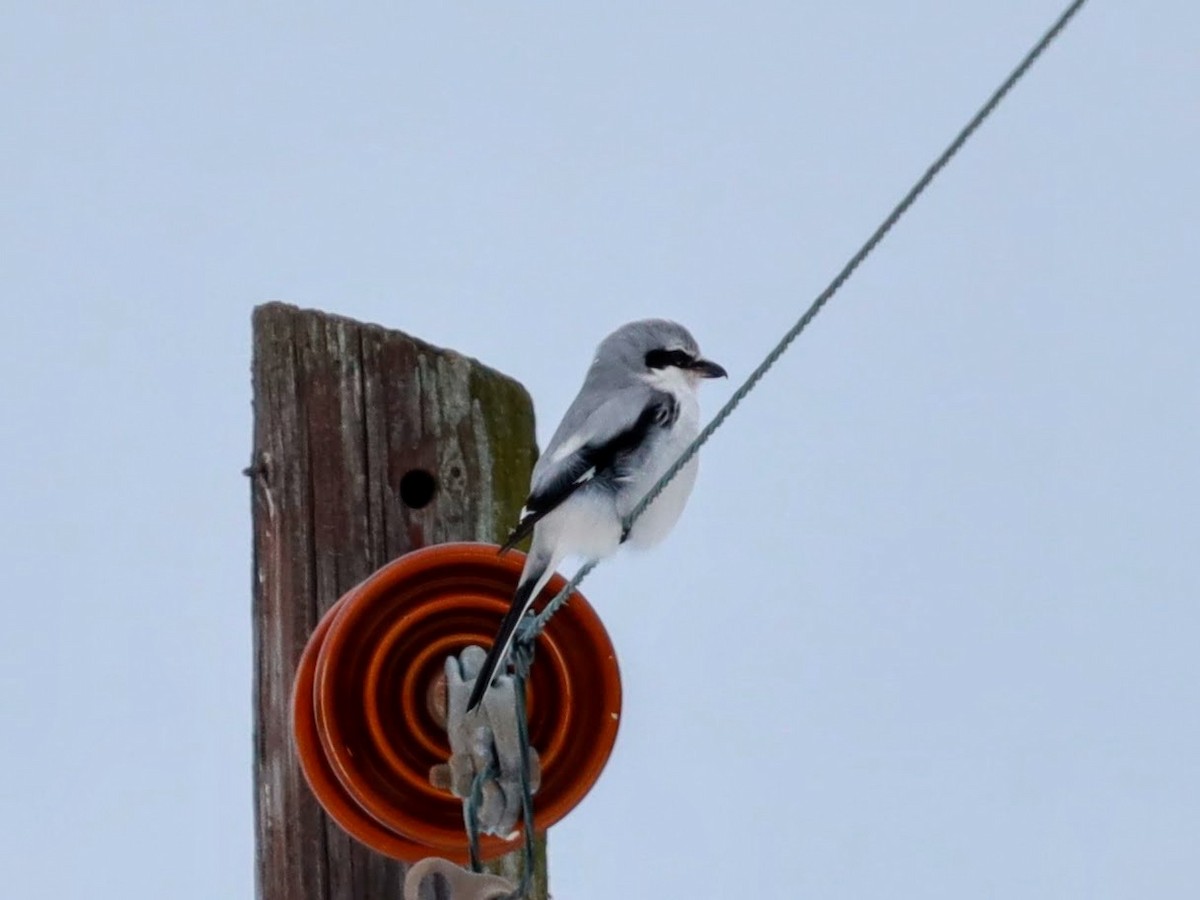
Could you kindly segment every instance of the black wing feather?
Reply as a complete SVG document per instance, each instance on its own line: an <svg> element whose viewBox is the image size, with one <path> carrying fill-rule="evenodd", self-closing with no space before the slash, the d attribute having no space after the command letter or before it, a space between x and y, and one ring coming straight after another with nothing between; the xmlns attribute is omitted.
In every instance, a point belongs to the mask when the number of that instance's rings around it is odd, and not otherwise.
<svg viewBox="0 0 1200 900"><path fill-rule="evenodd" d="M602 442L586 444L560 464L556 473L527 498L522 517L499 551L505 553L531 534L535 525L591 479L584 477L590 470L594 470L593 478L605 476L616 466L621 457L642 443L653 429L669 427L678 416L678 406L673 396L664 392L655 395L631 426Z"/></svg>

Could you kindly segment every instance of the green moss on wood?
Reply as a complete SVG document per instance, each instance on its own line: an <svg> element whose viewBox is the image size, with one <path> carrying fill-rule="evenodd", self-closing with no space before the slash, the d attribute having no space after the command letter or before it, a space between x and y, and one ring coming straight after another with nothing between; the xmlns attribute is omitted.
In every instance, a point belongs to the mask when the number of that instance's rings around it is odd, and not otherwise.
<svg viewBox="0 0 1200 900"><path fill-rule="evenodd" d="M528 492L530 475L537 455L533 404L528 392L516 381L496 371L481 365L472 366L470 390L472 398L482 418L492 459L492 541L502 541L514 525Z"/></svg>

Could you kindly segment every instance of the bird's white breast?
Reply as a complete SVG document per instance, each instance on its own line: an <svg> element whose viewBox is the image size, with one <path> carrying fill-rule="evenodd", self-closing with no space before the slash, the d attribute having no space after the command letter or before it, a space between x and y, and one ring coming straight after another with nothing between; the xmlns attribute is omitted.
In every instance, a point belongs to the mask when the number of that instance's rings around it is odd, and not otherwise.
<svg viewBox="0 0 1200 900"><path fill-rule="evenodd" d="M673 368L648 380L656 388L672 393L679 406L676 421L657 438L644 466L631 478L626 490L621 491L619 510L621 517L627 516L697 436L699 429L699 408L695 383L685 374ZM647 548L661 541L668 534L680 517L693 488L698 470L698 458L694 457L672 480L651 506L647 508L630 531L627 542L636 548Z"/></svg>

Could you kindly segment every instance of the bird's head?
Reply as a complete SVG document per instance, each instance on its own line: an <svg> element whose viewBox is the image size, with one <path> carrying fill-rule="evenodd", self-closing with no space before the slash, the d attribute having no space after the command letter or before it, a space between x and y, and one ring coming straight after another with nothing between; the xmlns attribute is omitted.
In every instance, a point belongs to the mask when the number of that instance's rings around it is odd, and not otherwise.
<svg viewBox="0 0 1200 900"><path fill-rule="evenodd" d="M674 385L695 388L701 380L727 376L725 369L716 363L704 358L695 339L687 329L673 321L661 319L649 319L629 323L616 330L600 346L597 353L597 364L603 360L616 360L651 384L662 389L669 389Z"/></svg>

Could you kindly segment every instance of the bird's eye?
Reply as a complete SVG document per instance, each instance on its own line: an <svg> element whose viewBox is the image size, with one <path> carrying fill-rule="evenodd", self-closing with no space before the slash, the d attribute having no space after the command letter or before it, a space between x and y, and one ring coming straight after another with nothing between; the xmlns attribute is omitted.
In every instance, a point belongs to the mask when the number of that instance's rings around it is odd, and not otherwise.
<svg viewBox="0 0 1200 900"><path fill-rule="evenodd" d="M651 369L661 369L671 366L682 368L688 368L693 362L692 357L683 350L670 350L659 348L648 352L645 357L645 365Z"/></svg>

